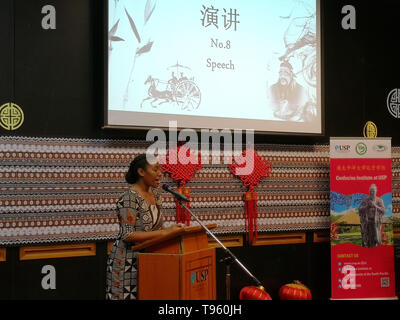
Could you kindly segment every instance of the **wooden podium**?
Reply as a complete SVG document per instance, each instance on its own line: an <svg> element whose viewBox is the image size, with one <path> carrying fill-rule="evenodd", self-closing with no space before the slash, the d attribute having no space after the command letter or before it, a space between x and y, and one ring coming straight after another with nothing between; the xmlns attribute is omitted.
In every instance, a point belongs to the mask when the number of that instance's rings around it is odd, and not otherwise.
<svg viewBox="0 0 400 320"><path fill-rule="evenodd" d="M215 248L209 248L206 232L200 225L194 227L187 227L174 233L144 242L133 247L133 250L139 251L138 256L138 299L143 300L216 300L216 283ZM208 229L216 228L216 224L207 225Z"/></svg>

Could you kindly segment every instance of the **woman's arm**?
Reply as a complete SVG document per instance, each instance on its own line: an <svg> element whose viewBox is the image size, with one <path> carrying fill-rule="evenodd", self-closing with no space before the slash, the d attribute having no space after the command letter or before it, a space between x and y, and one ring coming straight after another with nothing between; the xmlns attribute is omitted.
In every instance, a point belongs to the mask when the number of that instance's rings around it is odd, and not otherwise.
<svg viewBox="0 0 400 320"><path fill-rule="evenodd" d="M161 230L149 231L135 231L130 233L124 240L125 242L129 243L133 243L142 242L165 235L165 230L159 229Z"/></svg>
<svg viewBox="0 0 400 320"><path fill-rule="evenodd" d="M183 228L183 226L178 224L175 224L165 229L161 229L153 231L135 231L130 233L124 240L125 242L130 243L138 243L153 239L158 237L167 235Z"/></svg>

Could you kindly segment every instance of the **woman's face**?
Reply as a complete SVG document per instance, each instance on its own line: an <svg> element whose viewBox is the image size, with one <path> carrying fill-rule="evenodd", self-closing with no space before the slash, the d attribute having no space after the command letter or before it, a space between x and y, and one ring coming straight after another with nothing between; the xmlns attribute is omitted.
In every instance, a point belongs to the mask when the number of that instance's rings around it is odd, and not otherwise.
<svg viewBox="0 0 400 320"><path fill-rule="evenodd" d="M162 175L160 164L157 162L153 162L155 163L148 163L146 166L145 170L142 170L143 174L141 174L142 178L142 179L146 185L156 188L159 186Z"/></svg>

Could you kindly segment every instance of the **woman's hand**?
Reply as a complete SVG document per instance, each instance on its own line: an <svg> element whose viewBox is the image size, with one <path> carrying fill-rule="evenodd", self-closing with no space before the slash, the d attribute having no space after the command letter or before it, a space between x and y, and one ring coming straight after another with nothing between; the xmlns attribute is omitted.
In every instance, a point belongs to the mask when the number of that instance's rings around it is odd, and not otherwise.
<svg viewBox="0 0 400 320"><path fill-rule="evenodd" d="M184 225L183 225L179 223L180 224L174 224L163 230L165 234L165 235L173 233L179 230L182 230L184 227Z"/></svg>

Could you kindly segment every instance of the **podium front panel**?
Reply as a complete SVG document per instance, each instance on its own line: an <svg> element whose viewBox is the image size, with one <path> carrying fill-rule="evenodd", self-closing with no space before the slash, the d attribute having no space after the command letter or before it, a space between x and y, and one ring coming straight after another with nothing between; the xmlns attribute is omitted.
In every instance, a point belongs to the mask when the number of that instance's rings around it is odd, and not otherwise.
<svg viewBox="0 0 400 320"><path fill-rule="evenodd" d="M215 248L208 248L210 249L200 250L195 252L182 255L182 299L187 300L216 300L216 283L215 252Z"/></svg>
<svg viewBox="0 0 400 320"><path fill-rule="evenodd" d="M181 255L169 254L138 253L138 299L143 300L179 300L180 298L179 286L180 280L180 261Z"/></svg>

